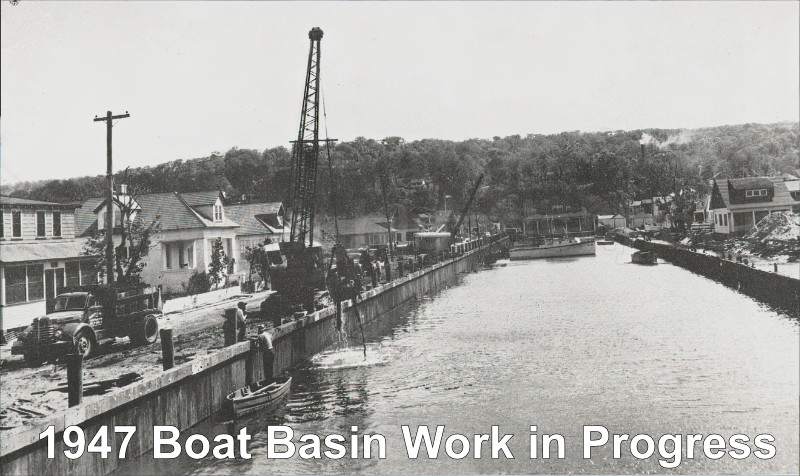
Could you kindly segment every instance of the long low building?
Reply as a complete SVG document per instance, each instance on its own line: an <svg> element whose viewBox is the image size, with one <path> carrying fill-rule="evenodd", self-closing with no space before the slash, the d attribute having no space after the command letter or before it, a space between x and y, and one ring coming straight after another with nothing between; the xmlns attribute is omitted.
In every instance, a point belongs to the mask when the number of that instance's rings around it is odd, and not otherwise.
<svg viewBox="0 0 800 476"><path fill-rule="evenodd" d="M28 325L33 317L46 313L46 300L55 296L64 286L70 286L96 283L97 276L91 259L84 252L85 240L75 236L75 211L78 205L29 200L2 196L0 200L2 215L0 222L0 320L4 337L6 331Z"/></svg>

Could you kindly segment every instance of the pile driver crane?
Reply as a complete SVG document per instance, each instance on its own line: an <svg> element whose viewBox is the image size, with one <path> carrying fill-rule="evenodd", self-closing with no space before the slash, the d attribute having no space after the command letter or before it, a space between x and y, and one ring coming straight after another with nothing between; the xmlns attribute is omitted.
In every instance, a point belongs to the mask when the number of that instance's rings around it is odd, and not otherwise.
<svg viewBox="0 0 800 476"><path fill-rule="evenodd" d="M262 303L262 310L274 317L293 311L313 312L316 307L316 292L326 289L326 279L321 246L314 242L317 174L321 144L329 145L337 139L320 138L319 129L321 91L320 82L321 40L324 32L316 26L308 33L310 44L298 136L292 147L292 167L293 187L290 201L292 213L289 240L279 243L283 261L270 269L270 275L275 293ZM339 243L337 230L337 244L334 251L338 272L351 269L346 253ZM338 288L329 290L334 300L347 299L353 294L349 291L343 292ZM350 281L329 274L327 280L330 288L330 284Z"/></svg>

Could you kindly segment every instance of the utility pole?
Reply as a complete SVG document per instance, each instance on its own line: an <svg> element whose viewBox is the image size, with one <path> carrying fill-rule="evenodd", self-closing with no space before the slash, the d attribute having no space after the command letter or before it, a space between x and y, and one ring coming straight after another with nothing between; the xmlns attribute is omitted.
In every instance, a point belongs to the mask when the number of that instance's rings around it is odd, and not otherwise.
<svg viewBox="0 0 800 476"><path fill-rule="evenodd" d="M112 295L114 295L114 261L113 238L113 179L112 156L112 129L114 120L131 117L128 113L113 116L111 111L107 111L106 117L101 117L95 116L94 121L96 122L105 121L107 130L107 170L106 174L107 188L107 201L105 227L106 225L106 281L110 286Z"/></svg>

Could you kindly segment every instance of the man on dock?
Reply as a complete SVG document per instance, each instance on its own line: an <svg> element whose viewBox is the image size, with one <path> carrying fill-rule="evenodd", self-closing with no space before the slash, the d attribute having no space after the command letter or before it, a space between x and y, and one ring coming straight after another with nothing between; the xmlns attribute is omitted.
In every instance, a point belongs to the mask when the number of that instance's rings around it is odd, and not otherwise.
<svg viewBox="0 0 800 476"><path fill-rule="evenodd" d="M263 355L264 375L264 380L269 380L273 378L274 349L270 332L266 331L264 326L259 326L258 343L260 348L264 351Z"/></svg>
<svg viewBox="0 0 800 476"><path fill-rule="evenodd" d="M243 300L237 304L236 317L236 324L237 342L245 340L246 328L246 304Z"/></svg>

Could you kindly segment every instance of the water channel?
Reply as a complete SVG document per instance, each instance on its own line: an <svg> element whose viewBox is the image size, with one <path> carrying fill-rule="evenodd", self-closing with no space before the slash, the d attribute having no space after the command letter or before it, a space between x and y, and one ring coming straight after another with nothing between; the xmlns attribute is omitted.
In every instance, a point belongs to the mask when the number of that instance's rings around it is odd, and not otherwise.
<svg viewBox="0 0 800 476"><path fill-rule="evenodd" d="M667 263L649 267L630 264L631 249L617 244L597 247L597 257L517 262L461 276L457 285L406 306L367 329L368 359L364 362L357 335L350 350L317 356L309 365L293 370L293 393L284 408L274 415L232 423L210 420L185 433L200 432L211 438L220 433L236 433L244 425L253 438L248 447L253 459L217 460L213 458L154 460L150 453L119 468L118 474L380 474L689 473L798 474L798 361L799 319L785 315L731 289ZM727 440L733 434L774 436L775 455L768 460L756 457L708 459L699 442L690 460L683 445L680 465L671 470L660 466L658 448L652 457L637 460L624 445L619 459L613 457L611 444L595 449L590 459L583 459L583 425L603 425L612 434L649 434L657 442L662 434L720 434ZM301 434L341 434L348 438L354 425L360 434L380 433L386 437L386 458L301 459L272 459L267 457L266 426L287 425L293 429L296 443ZM478 458L453 459L444 454L444 444L437 459L409 459L400 426L445 425L444 437L456 433L470 436L498 426L502 434L515 434L508 445L515 458L492 459L487 445ZM564 436L564 458L543 459L541 445L536 459L530 458L530 425L537 425L537 434L559 434Z"/></svg>

